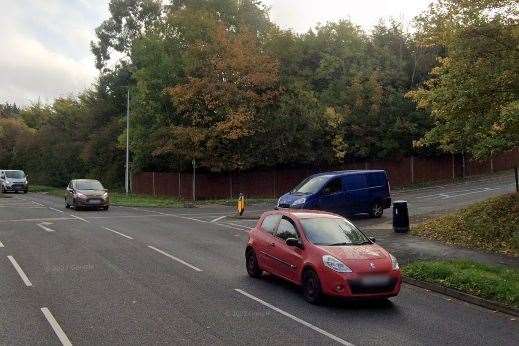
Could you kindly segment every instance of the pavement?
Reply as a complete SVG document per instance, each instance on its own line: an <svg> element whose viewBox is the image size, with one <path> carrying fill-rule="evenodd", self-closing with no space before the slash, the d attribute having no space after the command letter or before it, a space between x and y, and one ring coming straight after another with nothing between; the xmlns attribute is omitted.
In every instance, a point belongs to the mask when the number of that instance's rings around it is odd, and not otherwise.
<svg viewBox="0 0 519 346"><path fill-rule="evenodd" d="M247 277L244 262L244 249L253 220L234 220L227 218L229 208L220 206L186 209L113 207L108 211L78 211L65 209L61 199L49 195L31 193L0 198L0 345L62 345L207 344L254 344L435 345L439 344L504 345L519 345L519 321L511 316L492 311L416 287L404 284L400 294L388 302L378 303L329 300L322 306L310 305L304 301L297 287L268 275L258 280ZM480 194L485 195L499 190L481 190ZM507 187L505 183L499 191L503 194Z"/></svg>

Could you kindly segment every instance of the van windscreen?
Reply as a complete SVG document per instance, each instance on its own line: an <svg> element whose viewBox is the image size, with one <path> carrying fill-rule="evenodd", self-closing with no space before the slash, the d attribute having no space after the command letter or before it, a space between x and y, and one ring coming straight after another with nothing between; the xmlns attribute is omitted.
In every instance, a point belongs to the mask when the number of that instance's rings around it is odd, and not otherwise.
<svg viewBox="0 0 519 346"><path fill-rule="evenodd" d="M333 176L329 175L320 175L322 176L311 177L306 179L302 182L295 188L290 192L294 193L307 194L312 194L318 192L329 180Z"/></svg>

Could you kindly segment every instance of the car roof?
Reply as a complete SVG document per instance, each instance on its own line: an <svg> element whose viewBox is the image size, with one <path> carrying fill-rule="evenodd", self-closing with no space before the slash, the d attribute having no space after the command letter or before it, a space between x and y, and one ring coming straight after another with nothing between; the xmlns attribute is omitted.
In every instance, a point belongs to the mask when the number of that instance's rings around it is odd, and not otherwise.
<svg viewBox="0 0 519 346"><path fill-rule="evenodd" d="M327 212L316 210L309 210L289 209L281 209L272 211L266 213L271 214L279 214L294 217L299 219L320 218L343 218L342 216L335 214Z"/></svg>

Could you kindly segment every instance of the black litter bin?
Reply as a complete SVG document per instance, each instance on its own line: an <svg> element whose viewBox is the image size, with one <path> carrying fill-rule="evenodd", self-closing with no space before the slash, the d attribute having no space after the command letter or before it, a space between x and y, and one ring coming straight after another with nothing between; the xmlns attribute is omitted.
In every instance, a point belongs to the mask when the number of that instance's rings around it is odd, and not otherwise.
<svg viewBox="0 0 519 346"><path fill-rule="evenodd" d="M409 231L409 218L407 201L395 201L393 204L393 226L394 232L399 233L405 233Z"/></svg>

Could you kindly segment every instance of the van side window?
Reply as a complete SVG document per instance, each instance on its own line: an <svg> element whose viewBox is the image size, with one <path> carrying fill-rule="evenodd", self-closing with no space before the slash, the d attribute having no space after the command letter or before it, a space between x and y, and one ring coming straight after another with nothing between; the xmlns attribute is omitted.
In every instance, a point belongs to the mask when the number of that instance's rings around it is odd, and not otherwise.
<svg viewBox="0 0 519 346"><path fill-rule="evenodd" d="M294 238L299 239L299 237L294 225L293 224L288 218L283 217L283 218L280 222L277 229L276 236L284 240L288 239L289 238Z"/></svg>
<svg viewBox="0 0 519 346"><path fill-rule="evenodd" d="M281 215L277 214L273 214L275 215L270 215L266 216L261 225L261 228L268 233L269 233L273 235L275 234L275 230L278 223L281 218Z"/></svg>
<svg viewBox="0 0 519 346"><path fill-rule="evenodd" d="M323 194L328 195L340 192L342 191L342 183L340 178L335 178L326 184L326 185L323 190Z"/></svg>

